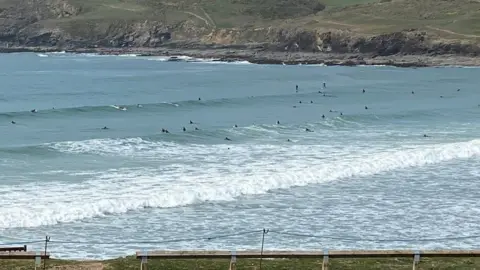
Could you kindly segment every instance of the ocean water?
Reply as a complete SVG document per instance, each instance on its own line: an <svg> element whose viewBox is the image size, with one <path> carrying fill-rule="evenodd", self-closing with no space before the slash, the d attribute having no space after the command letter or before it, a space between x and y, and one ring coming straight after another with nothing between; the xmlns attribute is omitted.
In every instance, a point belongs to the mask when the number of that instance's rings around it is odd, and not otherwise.
<svg viewBox="0 0 480 270"><path fill-rule="evenodd" d="M270 230L265 236L265 249L326 249L479 248L480 229L480 90L480 68L431 68L280 66L212 62L207 60L170 62L158 57L78 55L62 53L41 54L22 53L0 55L0 244L9 245L26 242L34 249L39 249L46 235L50 236L49 251L57 258L107 258L129 254L139 250L172 249L259 249L263 228Z"/></svg>

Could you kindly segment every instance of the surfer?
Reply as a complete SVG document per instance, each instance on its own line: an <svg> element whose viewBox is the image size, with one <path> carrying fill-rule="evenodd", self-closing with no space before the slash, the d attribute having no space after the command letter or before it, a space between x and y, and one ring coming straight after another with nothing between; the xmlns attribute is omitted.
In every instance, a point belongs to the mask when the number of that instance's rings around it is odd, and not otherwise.
<svg viewBox="0 0 480 270"><path fill-rule="evenodd" d="M191 121L190 119L190 124L195 124Z"/></svg>
<svg viewBox="0 0 480 270"><path fill-rule="evenodd" d="M162 129L162 133L165 133L165 129L163 127Z"/></svg>
<svg viewBox="0 0 480 270"><path fill-rule="evenodd" d="M368 108L369 107L365 106L365 110L368 110Z"/></svg>
<svg viewBox="0 0 480 270"><path fill-rule="evenodd" d="M343 116L343 113L341 111L340 115Z"/></svg>
<svg viewBox="0 0 480 270"><path fill-rule="evenodd" d="M311 104L313 104L313 101L310 101Z"/></svg>
<svg viewBox="0 0 480 270"><path fill-rule="evenodd" d="M32 109L31 111L32 113L36 113L38 111L36 109Z"/></svg>
<svg viewBox="0 0 480 270"><path fill-rule="evenodd" d="M280 125L280 121L277 120L277 125Z"/></svg>
<svg viewBox="0 0 480 270"><path fill-rule="evenodd" d="M11 121L12 124L16 124L16 122L15 121Z"/></svg>
<svg viewBox="0 0 480 270"><path fill-rule="evenodd" d="M287 142L291 142L291 140L289 139L287 139Z"/></svg>
<svg viewBox="0 0 480 270"><path fill-rule="evenodd" d="M106 130L109 128L105 126L101 129Z"/></svg>
<svg viewBox="0 0 480 270"><path fill-rule="evenodd" d="M443 98L443 95L441 95L440 98Z"/></svg>
<svg viewBox="0 0 480 270"><path fill-rule="evenodd" d="M318 91L318 93L322 93L322 91Z"/></svg>
<svg viewBox="0 0 480 270"><path fill-rule="evenodd" d="M183 132L186 132L186 128L184 126L183 128Z"/></svg>
<svg viewBox="0 0 480 270"><path fill-rule="evenodd" d="M461 89L457 89L457 92L461 91L459 90Z"/></svg>
<svg viewBox="0 0 480 270"><path fill-rule="evenodd" d="M198 131L199 130L198 127L195 127L195 130Z"/></svg>
<svg viewBox="0 0 480 270"><path fill-rule="evenodd" d="M322 114L322 119L325 119L325 115Z"/></svg>
<svg viewBox="0 0 480 270"><path fill-rule="evenodd" d="M429 136L425 134L424 133L423 137L431 137Z"/></svg>
<svg viewBox="0 0 480 270"><path fill-rule="evenodd" d="M299 101L300 105L302 102L303 101Z"/></svg>
<svg viewBox="0 0 480 270"><path fill-rule="evenodd" d="M314 132L308 128L306 128L305 131L308 132Z"/></svg>
<svg viewBox="0 0 480 270"><path fill-rule="evenodd" d="M227 137L225 137L225 140L230 141L231 141L231 139Z"/></svg>
<svg viewBox="0 0 480 270"><path fill-rule="evenodd" d="M165 128L165 133L169 133L170 132L166 129Z"/></svg>
<svg viewBox="0 0 480 270"><path fill-rule="evenodd" d="M326 86L326 83L324 81L323 83L323 87L325 90Z"/></svg>
<svg viewBox="0 0 480 270"><path fill-rule="evenodd" d="M137 104L138 109L139 108L140 108L144 107L140 104Z"/></svg>
<svg viewBox="0 0 480 270"><path fill-rule="evenodd" d="M238 127L236 123L234 126L236 129Z"/></svg>
<svg viewBox="0 0 480 270"><path fill-rule="evenodd" d="M362 91L362 93L365 93L366 92L364 88Z"/></svg>
<svg viewBox="0 0 480 270"><path fill-rule="evenodd" d="M414 94L415 94L413 90L411 93Z"/></svg>
<svg viewBox="0 0 480 270"><path fill-rule="evenodd" d="M199 96L198 100L201 101L201 98Z"/></svg>
<svg viewBox="0 0 480 270"><path fill-rule="evenodd" d="M298 94L298 85L296 85L296 91Z"/></svg>

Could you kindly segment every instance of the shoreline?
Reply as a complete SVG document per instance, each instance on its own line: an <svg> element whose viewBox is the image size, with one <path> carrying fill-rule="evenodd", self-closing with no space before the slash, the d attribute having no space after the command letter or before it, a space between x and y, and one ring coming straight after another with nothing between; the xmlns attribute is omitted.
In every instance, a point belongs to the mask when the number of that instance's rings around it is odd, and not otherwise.
<svg viewBox="0 0 480 270"><path fill-rule="evenodd" d="M23 52L44 53L64 51L70 53L95 53L101 55L119 55L134 54L138 56L148 56L152 57L159 56L185 56L204 59L215 59L212 61L225 62L232 62L247 61L253 64L299 65L352 66L387 66L412 68L427 67L480 67L480 57L471 57L459 55L399 55L379 56L368 54L340 53L286 52L272 51L255 48L247 48L244 46L237 48L230 46L231 47L209 48L200 48L196 49L188 48L169 48L165 47L147 48L80 48L66 49L54 47L22 47L0 48L0 53L19 53Z"/></svg>

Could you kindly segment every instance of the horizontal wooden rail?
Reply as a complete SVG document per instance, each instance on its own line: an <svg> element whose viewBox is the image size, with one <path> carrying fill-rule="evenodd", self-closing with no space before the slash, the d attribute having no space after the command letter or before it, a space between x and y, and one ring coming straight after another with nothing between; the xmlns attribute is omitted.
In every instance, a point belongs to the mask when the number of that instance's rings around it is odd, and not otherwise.
<svg viewBox="0 0 480 270"><path fill-rule="evenodd" d="M26 259L24 260L31 259L35 259L39 257L42 259L49 259L50 257L50 253L40 252L0 252L0 260L5 259L17 259L21 260Z"/></svg>
<svg viewBox="0 0 480 270"><path fill-rule="evenodd" d="M21 251L27 251L27 245L23 245L25 246L13 247L0 247L0 252L4 252Z"/></svg>
<svg viewBox="0 0 480 270"><path fill-rule="evenodd" d="M237 251L233 253L230 251L162 251L136 252L137 259L145 258L150 259L160 258L167 259L228 259L234 256L237 258L318 258L325 256L332 258L355 258L404 257L411 257L418 255L425 257L480 257L480 250L421 250L417 251L411 250L330 250L326 251L263 251L263 255L260 251Z"/></svg>

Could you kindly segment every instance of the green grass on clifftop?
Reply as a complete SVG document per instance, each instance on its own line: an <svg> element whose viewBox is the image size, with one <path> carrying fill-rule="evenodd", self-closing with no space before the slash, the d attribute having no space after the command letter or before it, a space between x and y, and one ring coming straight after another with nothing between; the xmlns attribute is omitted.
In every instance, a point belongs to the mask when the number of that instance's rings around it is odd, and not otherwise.
<svg viewBox="0 0 480 270"><path fill-rule="evenodd" d="M78 31L87 32L98 26L107 28L113 23L126 22L160 21L169 25L174 25L189 19L196 25L206 29L239 28L243 27L256 28L268 27L312 29L321 31L338 30L348 30L355 34L375 34L389 33L413 28L437 35L440 39L480 41L480 0L56 0L51 2L65 3L75 7L78 13L70 16L45 15L50 17L42 19L40 23L51 27L59 25ZM0 9L14 6L19 7L23 6L27 13L45 9L38 9L35 5L45 5L45 1L25 0L0 0Z"/></svg>
<svg viewBox="0 0 480 270"><path fill-rule="evenodd" d="M47 269L54 270L136 270L140 268L140 261L132 257L102 261L76 261L48 260L47 265ZM389 259L331 259L330 264L330 270L407 270L412 269L412 260L404 258L401 259L395 258ZM148 265L148 270L227 270L229 266L229 260L149 260ZM436 269L441 270L465 270L480 269L480 259L476 258L439 258L431 259L422 257L418 269L421 270L427 269L432 270ZM322 260L306 259L295 260L269 259L264 259L262 265L262 270L316 270L321 269ZM0 262L0 270L22 270L33 269L34 261L14 261L6 260ZM237 261L237 270L259 270L259 259L252 260L242 259Z"/></svg>

